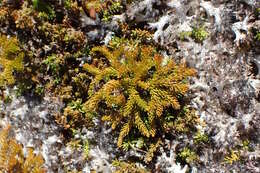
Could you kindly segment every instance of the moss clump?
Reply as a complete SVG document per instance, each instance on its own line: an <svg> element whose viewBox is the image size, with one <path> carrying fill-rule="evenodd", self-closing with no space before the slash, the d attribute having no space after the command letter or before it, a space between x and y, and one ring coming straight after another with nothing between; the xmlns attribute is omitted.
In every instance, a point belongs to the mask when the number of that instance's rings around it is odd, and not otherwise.
<svg viewBox="0 0 260 173"><path fill-rule="evenodd" d="M259 30L256 34L255 39L258 41L260 41L260 32Z"/></svg>
<svg viewBox="0 0 260 173"><path fill-rule="evenodd" d="M35 29L36 25L35 24L35 20L34 18L36 15L35 11L30 7L29 6L27 2L25 2L22 7L22 9L16 10L15 9L12 13L12 19L10 20L14 20L17 29L19 29L29 31Z"/></svg>
<svg viewBox="0 0 260 173"><path fill-rule="evenodd" d="M196 28L197 27L193 28L191 36L195 41L199 42L203 42L209 35L209 34L204 27L200 27Z"/></svg>
<svg viewBox="0 0 260 173"><path fill-rule="evenodd" d="M54 9L52 8L50 4L46 3L46 1L42 0L32 0L33 6L34 9L39 12L39 17L43 18L41 19L53 20L56 16Z"/></svg>
<svg viewBox="0 0 260 173"><path fill-rule="evenodd" d="M13 73L15 70L18 71L22 71L24 67L23 64L24 53L23 53L19 47L17 39L13 37L9 38L5 36L0 36L0 64L1 68L0 73L0 86L9 85L11 85L15 83L15 79Z"/></svg>
<svg viewBox="0 0 260 173"><path fill-rule="evenodd" d="M83 151L84 157L84 159L88 159L89 156L90 146L89 140L87 139L82 138L81 134L79 139L72 139L69 143L68 141L67 146L68 146L72 149L75 150L79 150ZM73 130L73 134L74 138L75 138L75 133L79 132L77 130ZM78 133L77 135L79 135Z"/></svg>
<svg viewBox="0 0 260 173"><path fill-rule="evenodd" d="M204 27L194 27L192 31L184 31L179 34L180 41L181 39L182 41L186 39L187 37L191 37L193 39L197 42L202 43L209 35L209 34Z"/></svg>
<svg viewBox="0 0 260 173"><path fill-rule="evenodd" d="M121 23L120 26L121 33L122 34L113 36L109 43L108 47L114 49L116 49L123 45L128 46L132 46L136 47L144 45L149 45L154 46L153 38L153 34L147 30L134 28L130 29L132 28L127 24L125 23Z"/></svg>
<svg viewBox="0 0 260 173"><path fill-rule="evenodd" d="M231 150L229 154L224 158L224 162L230 164L234 164L232 163L236 162L240 160L240 152L235 150Z"/></svg>
<svg viewBox="0 0 260 173"><path fill-rule="evenodd" d="M122 161L114 160L112 164L115 168L115 169L114 173L123 173L121 172L130 173L148 173L151 172L143 168L139 167L135 164L134 163L130 163Z"/></svg>
<svg viewBox="0 0 260 173"><path fill-rule="evenodd" d="M92 123L87 120L89 119L84 118L84 114L86 113L83 107L82 101L83 100L79 99L78 100L70 102L66 107L63 112L62 117L63 120L66 120L65 122L63 121L63 123L64 127L69 128L78 128L83 126L81 125L86 125L86 124L90 125Z"/></svg>
<svg viewBox="0 0 260 173"><path fill-rule="evenodd" d="M103 3L99 0L89 0L91 1L86 1L85 4L84 4L87 10L93 9L97 12L99 12L104 8L105 4L103 1Z"/></svg>
<svg viewBox="0 0 260 173"><path fill-rule="evenodd" d="M82 20L85 12L93 19L98 15L105 22L109 22L115 14L120 14L127 6L125 1L99 0L80 1L72 0L59 1L40 0L22 1L20 6L9 8L9 6L0 6L0 25L4 27L0 32L16 34L26 53L25 67L22 74L16 75L18 94L28 94L39 97L46 94L58 97L64 104L62 111L56 115L56 121L64 126L66 140L70 140L72 130L78 130L85 126L99 128L90 120L94 116L101 118L115 130L114 135L118 137L117 146L125 150L135 150L142 153L142 157L146 163L151 161L167 137L171 138L180 133L190 133L198 122L198 118L192 109L188 108L184 96L188 89L188 77L194 75L194 70L187 68L184 64L176 65L173 60L167 60L156 52L152 31L145 30L147 24L138 25L131 22L121 24L120 29L114 32L115 36L107 47L94 47L101 44L95 41L87 42L85 31L94 29L99 32L101 26L90 26ZM10 66L9 75L13 75L15 71L22 70L22 59L16 58L23 55L18 47L12 55L17 54L11 59L21 62L21 66ZM89 146L89 142L74 142L75 147L79 143L87 158ZM7 62L0 71L6 70ZM135 1L126 1L130 3Z"/></svg>
<svg viewBox="0 0 260 173"><path fill-rule="evenodd" d="M176 156L187 163L192 163L198 160L198 156L195 152L190 149L186 147L177 155L179 156Z"/></svg>
<svg viewBox="0 0 260 173"><path fill-rule="evenodd" d="M167 63L163 64L163 57L155 52L153 48L148 46L138 47L134 49L126 46L122 46L117 49L111 51L105 47L96 47L92 49L92 55L100 60L94 64L86 64L82 67L93 77L88 93L89 97L84 106L87 115L102 114L102 120L110 122L112 129L120 129L117 145L121 148L125 138L133 136L137 138L141 136L148 139L149 148L156 146L156 144L151 145L151 141L156 142L164 133L173 132L185 132L197 123L195 113L186 108L182 98L188 90L187 78L195 74L194 70L186 67L184 64L177 65L171 58ZM172 119L168 119L168 115L173 115ZM148 149L148 153L155 150ZM186 125L187 122L192 124ZM190 121L187 120L191 117Z"/></svg>
<svg viewBox="0 0 260 173"><path fill-rule="evenodd" d="M180 40L183 41L188 37L189 37L193 34L192 33L191 31L182 31L184 32L180 32L179 35Z"/></svg>
<svg viewBox="0 0 260 173"><path fill-rule="evenodd" d="M204 144L209 142L209 139L207 134L204 134L200 132L197 132L194 137L194 140L196 144Z"/></svg>
<svg viewBox="0 0 260 173"><path fill-rule="evenodd" d="M256 8L255 12L256 12L257 15L260 14L260 8Z"/></svg>
<svg viewBox="0 0 260 173"><path fill-rule="evenodd" d="M44 168L43 167L44 161L41 155L36 155L32 152L34 152L32 148L29 148L26 155L24 154L22 146L16 142L16 140L10 137L10 126L9 126L4 129L0 131L0 172L17 173L33 173L31 172L38 173L44 173L46 172Z"/></svg>
<svg viewBox="0 0 260 173"><path fill-rule="evenodd" d="M59 76L59 72L61 67L60 66L62 59L63 58L61 58L57 55L54 54L49 56L43 61L43 65L44 63L47 67L47 71L48 71L54 76Z"/></svg>
<svg viewBox="0 0 260 173"><path fill-rule="evenodd" d="M121 9L123 9L123 6L122 6L120 1L111 1L111 5L108 6L103 12L103 16L102 21L107 22L108 22L112 19L113 15L119 12L120 12Z"/></svg>

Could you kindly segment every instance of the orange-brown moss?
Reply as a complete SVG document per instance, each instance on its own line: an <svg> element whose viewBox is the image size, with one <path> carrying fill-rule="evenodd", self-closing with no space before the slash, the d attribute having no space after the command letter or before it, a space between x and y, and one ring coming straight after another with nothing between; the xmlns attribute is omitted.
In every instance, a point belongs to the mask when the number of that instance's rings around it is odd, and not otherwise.
<svg viewBox="0 0 260 173"><path fill-rule="evenodd" d="M157 54L152 47L138 47L134 49L126 46L122 46L117 49L111 51L105 47L96 47L91 50L94 57L105 57L108 63L98 63L94 65L85 64L83 68L91 75L93 75L93 79L90 85L89 93L89 98L84 104L87 115L102 112L102 120L110 122L112 129L120 128L120 132L117 143L118 147L122 146L124 139L132 133L137 133L136 136L140 135L147 138L154 138L162 133L173 131L178 132L187 132L189 128L193 126L198 122L194 112L185 108L182 99L188 89L187 78L195 74L194 70L186 67L184 64L177 65L171 58L166 64L162 64L163 57ZM174 117L169 119L169 114Z"/></svg>
<svg viewBox="0 0 260 173"><path fill-rule="evenodd" d="M35 155L33 150L32 148L28 148L27 150L27 154L24 154L22 146L16 142L18 141L11 137L10 132L10 126L7 126L6 128L0 131L0 172L17 173L45 173L46 171L43 166L44 162L44 161L41 155Z"/></svg>

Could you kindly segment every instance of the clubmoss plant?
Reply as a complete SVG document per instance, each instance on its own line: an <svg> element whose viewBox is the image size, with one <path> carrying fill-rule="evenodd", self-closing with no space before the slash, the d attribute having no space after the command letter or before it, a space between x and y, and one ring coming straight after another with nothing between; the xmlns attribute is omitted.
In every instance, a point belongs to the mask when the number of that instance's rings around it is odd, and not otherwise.
<svg viewBox="0 0 260 173"><path fill-rule="evenodd" d="M129 137L124 143L123 141L122 147L124 151L128 151L130 148L135 149L140 149L144 147L144 145L146 145L143 137L138 137L140 138L136 139L135 138L132 140L131 141Z"/></svg>
<svg viewBox="0 0 260 173"><path fill-rule="evenodd" d="M209 142L209 140L207 134L204 134L198 131L195 135L194 138L195 143L200 144L204 144Z"/></svg>
<svg viewBox="0 0 260 173"><path fill-rule="evenodd" d="M193 111L185 108L183 98L188 89L187 78L195 74L194 70L186 67L184 64L177 65L171 58L166 65L162 65L163 57L157 53L153 48L149 46L139 47L132 49L126 46L122 46L117 49L111 51L106 47L94 47L92 50L92 55L101 61L94 64L86 64L82 67L94 78L90 84L88 95L89 99L83 104L87 115L102 114L102 120L110 123L112 129L120 129L117 146L121 148L125 138L134 134L135 137L152 138L148 141L154 141L148 145L153 148L158 143L158 139L163 134L171 131L180 132L186 128L189 129L186 123L194 123L189 125L194 126L197 122ZM166 113L171 114L175 117L170 120L166 120ZM193 120L189 122L187 117L191 117ZM178 121L178 125L174 123Z"/></svg>
<svg viewBox="0 0 260 173"><path fill-rule="evenodd" d="M21 50L18 43L17 39L14 37L12 37L8 38L7 36L3 35L1 36L0 34L0 86L9 85L11 85L15 83L15 79L13 74L15 70L16 71L21 71L24 69L23 62L24 54Z"/></svg>
<svg viewBox="0 0 260 173"><path fill-rule="evenodd" d="M122 10L120 9L123 9L123 6L122 6L120 1L111 1L111 5L108 6L103 12L103 16L102 21L107 22L108 22L112 19L113 15L118 13Z"/></svg>
<svg viewBox="0 0 260 173"><path fill-rule="evenodd" d="M256 34L255 39L258 41L260 41L260 32L259 30Z"/></svg>
<svg viewBox="0 0 260 173"><path fill-rule="evenodd" d="M198 160L198 156L195 152L190 149L186 147L178 154L178 157L182 160L183 160L188 163L192 163Z"/></svg>
<svg viewBox="0 0 260 173"><path fill-rule="evenodd" d="M68 173L82 173L82 171L74 170L70 170L67 168L65 168L65 172ZM96 173L96 171L91 171L91 173Z"/></svg>
<svg viewBox="0 0 260 173"><path fill-rule="evenodd" d="M260 15L260 8L256 8L256 10L255 10L258 16L259 13Z"/></svg>
<svg viewBox="0 0 260 173"><path fill-rule="evenodd" d="M47 57L43 62L46 66L47 64L47 71L51 71L49 72L53 74L51 75L57 76L59 73L61 67L60 66L62 60L61 59L58 55L53 54L53 55Z"/></svg>
<svg viewBox="0 0 260 173"><path fill-rule="evenodd" d="M134 39L128 39L124 37L120 37L114 36L110 41L108 47L114 49L116 49L122 46L123 45L127 46L136 47L141 44L140 40Z"/></svg>
<svg viewBox="0 0 260 173"><path fill-rule="evenodd" d="M201 43L209 36L209 34L204 27L193 27L193 30L191 31L184 31L179 33L179 37L181 41L185 41L184 40L188 38L186 37L190 37L196 41L196 42Z"/></svg>
<svg viewBox="0 0 260 173"><path fill-rule="evenodd" d="M88 118L84 118L85 113L86 113L84 108L83 107L82 101L83 100L79 99L75 101L73 101L69 103L68 104L64 110L62 115L61 118L64 122L62 124L67 128L76 128L74 129L81 127L84 123L86 126L86 124L90 125L92 123L89 121L90 117Z"/></svg>
<svg viewBox="0 0 260 173"><path fill-rule="evenodd" d="M191 37L192 33L191 31L183 31L179 33L179 37L181 41L184 41L187 37Z"/></svg>
<svg viewBox="0 0 260 173"><path fill-rule="evenodd" d="M65 0L64 3L64 7L67 9L71 9L73 6L73 2L74 4L73 0Z"/></svg>
<svg viewBox="0 0 260 173"><path fill-rule="evenodd" d="M22 146L18 144L16 140L10 137L10 126L7 126L6 128L0 131L0 172L17 173L44 173L46 172L43 166L44 162L44 161L41 155L35 155L33 150L32 148L28 148L27 150L27 154L26 155L24 154Z"/></svg>
<svg viewBox="0 0 260 173"><path fill-rule="evenodd" d="M28 92L28 91L32 89L32 86L29 84L22 82L18 81L20 82L18 83L16 88L15 89L15 93L16 97L19 97L23 95Z"/></svg>
<svg viewBox="0 0 260 173"><path fill-rule="evenodd" d="M71 141L67 143L67 147L68 145L71 149L75 150L80 149L82 147L81 143L81 139L76 139L78 140L71 140Z"/></svg>
<svg viewBox="0 0 260 173"><path fill-rule="evenodd" d="M83 144L83 149L85 158L88 158L89 156L90 145L88 140L86 139Z"/></svg>
<svg viewBox="0 0 260 173"><path fill-rule="evenodd" d="M121 23L119 26L122 33L123 34L119 36L115 35L111 40L109 43L109 47L114 49L119 47L120 46L124 45L127 46L131 46L136 47L144 45L153 45L153 34L147 30L141 29L131 29L129 25L125 23Z"/></svg>
<svg viewBox="0 0 260 173"><path fill-rule="evenodd" d="M88 0L90 1L86 1L85 4L87 10L93 9L97 12L99 12L103 9L105 4L103 3L99 0Z"/></svg>
<svg viewBox="0 0 260 173"><path fill-rule="evenodd" d="M5 104L11 103L12 101L12 97L9 95L5 96L4 96L3 100Z"/></svg>
<svg viewBox="0 0 260 173"><path fill-rule="evenodd" d="M37 85L34 91L35 94L39 96L43 96L44 94L44 86L42 86L38 85L38 87Z"/></svg>
<svg viewBox="0 0 260 173"><path fill-rule="evenodd" d="M230 164L234 164L232 163L236 162L240 160L240 152L236 150L231 150L229 154L230 155L228 155L224 158L224 162Z"/></svg>
<svg viewBox="0 0 260 173"><path fill-rule="evenodd" d="M1 7L0 10L0 26L7 21L9 13L8 14L8 9L7 8L3 8L0 6Z"/></svg>
<svg viewBox="0 0 260 173"><path fill-rule="evenodd" d="M194 27L192 31L191 36L194 40L201 43L202 42L209 36L209 34L204 27Z"/></svg>
<svg viewBox="0 0 260 173"><path fill-rule="evenodd" d="M32 0L33 6L34 9L39 12L39 17L43 19L52 20L56 17L54 9L51 7L52 6L45 1L43 0Z"/></svg>
<svg viewBox="0 0 260 173"><path fill-rule="evenodd" d="M242 149L246 150L250 150L250 142L247 138L247 140L243 140L242 143L241 147L242 145Z"/></svg>
<svg viewBox="0 0 260 173"><path fill-rule="evenodd" d="M115 169L114 173L123 173L121 172L128 173L148 173L151 172L143 168L139 167L134 163L130 163L122 161L116 160L115 159L112 163L113 167L115 167Z"/></svg>
<svg viewBox="0 0 260 173"><path fill-rule="evenodd" d="M33 9L26 0L23 4L21 9L17 10L15 10L11 13L12 19L8 19L10 20L14 20L15 24L17 28L18 29L19 29L30 32L31 30L35 29L36 25L35 24L35 18L37 14L36 13Z"/></svg>

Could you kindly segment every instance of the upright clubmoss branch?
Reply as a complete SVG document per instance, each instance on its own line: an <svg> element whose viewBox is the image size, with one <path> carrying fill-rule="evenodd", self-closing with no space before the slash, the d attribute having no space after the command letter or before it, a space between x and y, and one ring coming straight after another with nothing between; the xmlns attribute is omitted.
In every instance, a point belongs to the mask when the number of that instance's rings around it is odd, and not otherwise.
<svg viewBox="0 0 260 173"><path fill-rule="evenodd" d="M24 54L19 47L18 42L16 38L12 37L9 38L3 35L2 37L0 34L0 64L1 68L0 73L0 86L9 85L11 85L15 83L15 79L13 74L15 70L18 71L22 71L24 67L23 64L23 62Z"/></svg>
<svg viewBox="0 0 260 173"><path fill-rule="evenodd" d="M85 71L94 77L90 84L89 99L83 104L87 114L98 114L104 111L102 119L111 123L112 129L120 128L117 146L121 147L126 136L136 132L136 136L142 136L146 138L154 138L159 135L170 131L169 128L178 132L187 132L189 127L195 125L198 121L193 111L187 110L181 101L188 89L187 78L195 74L194 70L186 67L184 64L177 65L171 58L166 65L162 65L163 57L157 53L151 46L140 46L135 49L126 46L122 46L112 51L105 47L94 47L92 50L92 55L100 60L104 57L107 63L102 62L95 64L85 64L83 67ZM158 142L150 147L149 151L154 152L161 142ZM165 113L168 111L174 114L174 119L169 120ZM147 155L147 161L151 161L153 154ZM175 125L175 120L180 124ZM188 125L185 123L193 123Z"/></svg>
<svg viewBox="0 0 260 173"><path fill-rule="evenodd" d="M46 171L43 166L44 162L44 161L41 155L36 155L35 156L34 151L31 147L27 150L27 154L24 154L22 146L18 144L16 140L10 137L10 132L11 128L12 127L8 126L6 128L0 131L0 172L17 173L45 173Z"/></svg>

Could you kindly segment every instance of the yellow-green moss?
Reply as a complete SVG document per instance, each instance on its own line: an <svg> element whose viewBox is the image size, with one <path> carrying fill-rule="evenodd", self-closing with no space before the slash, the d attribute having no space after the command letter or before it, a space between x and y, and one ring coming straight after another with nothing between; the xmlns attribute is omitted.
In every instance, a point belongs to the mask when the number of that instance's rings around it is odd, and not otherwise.
<svg viewBox="0 0 260 173"><path fill-rule="evenodd" d="M193 138L196 144L203 144L204 142L204 144L209 142L209 138L208 138L207 134L204 134L199 131L195 134L194 138Z"/></svg>
<svg viewBox="0 0 260 173"><path fill-rule="evenodd" d="M256 40L260 41L260 31L258 31L255 37Z"/></svg>
<svg viewBox="0 0 260 173"><path fill-rule="evenodd" d="M94 78L90 84L88 95L88 100L83 104L87 115L100 114L102 111L102 120L110 122L112 129L118 128L120 131L117 144L121 148L125 138L132 136L136 138L141 136L148 139L147 142L148 147L146 149L150 154L147 161L151 161L153 153L160 144L158 138L163 133L167 133L171 131L180 132L189 132L191 127L198 123L197 118L194 112L185 107L181 101L188 89L187 78L195 74L194 70L186 67L184 64L177 65L171 58L164 66L162 56L156 53L153 47L147 46L133 48L126 46L121 46L117 49L112 51L105 47L96 47L92 49L93 59L97 58L97 64L86 64L82 67ZM107 61L98 61L106 57ZM172 120L168 118L169 114L173 116Z"/></svg>
<svg viewBox="0 0 260 173"><path fill-rule="evenodd" d="M229 154L226 156L225 155L224 161L225 163L232 164L235 162L239 161L240 159L240 152L236 150L231 150Z"/></svg>
<svg viewBox="0 0 260 173"><path fill-rule="evenodd" d="M205 28L203 27L194 27L192 31L184 31L179 33L179 37L181 41L182 39L182 41L186 39L184 38L190 37L196 41L197 42L202 43L209 35L209 34Z"/></svg>
<svg viewBox="0 0 260 173"><path fill-rule="evenodd" d="M112 19L113 15L119 12L123 7L121 4L121 2L116 0L117 1L110 1L112 2L110 6L106 7L108 8L103 11L103 16L102 21L107 22L108 22Z"/></svg>
<svg viewBox="0 0 260 173"><path fill-rule="evenodd" d="M191 163L197 161L199 157L198 156L195 152L190 149L186 147L178 154L178 157L187 162L187 163Z"/></svg>
<svg viewBox="0 0 260 173"><path fill-rule="evenodd" d="M209 35L209 34L205 28L204 27L200 27L196 28L197 27L193 28L191 36L195 41L199 42L203 42Z"/></svg>
<svg viewBox="0 0 260 173"><path fill-rule="evenodd" d="M114 160L112 164L115 169L113 172L114 173L150 173L150 171L149 171L144 168L139 167L134 163L130 163L122 161L116 160Z"/></svg>
<svg viewBox="0 0 260 173"><path fill-rule="evenodd" d="M0 74L0 86L9 85L10 85L15 83L15 79L13 73L15 70L18 71L22 71L24 67L23 64L24 53L23 53L19 47L18 42L16 38L12 37L9 38L3 35L1 36L0 37L0 63L1 67Z"/></svg>

